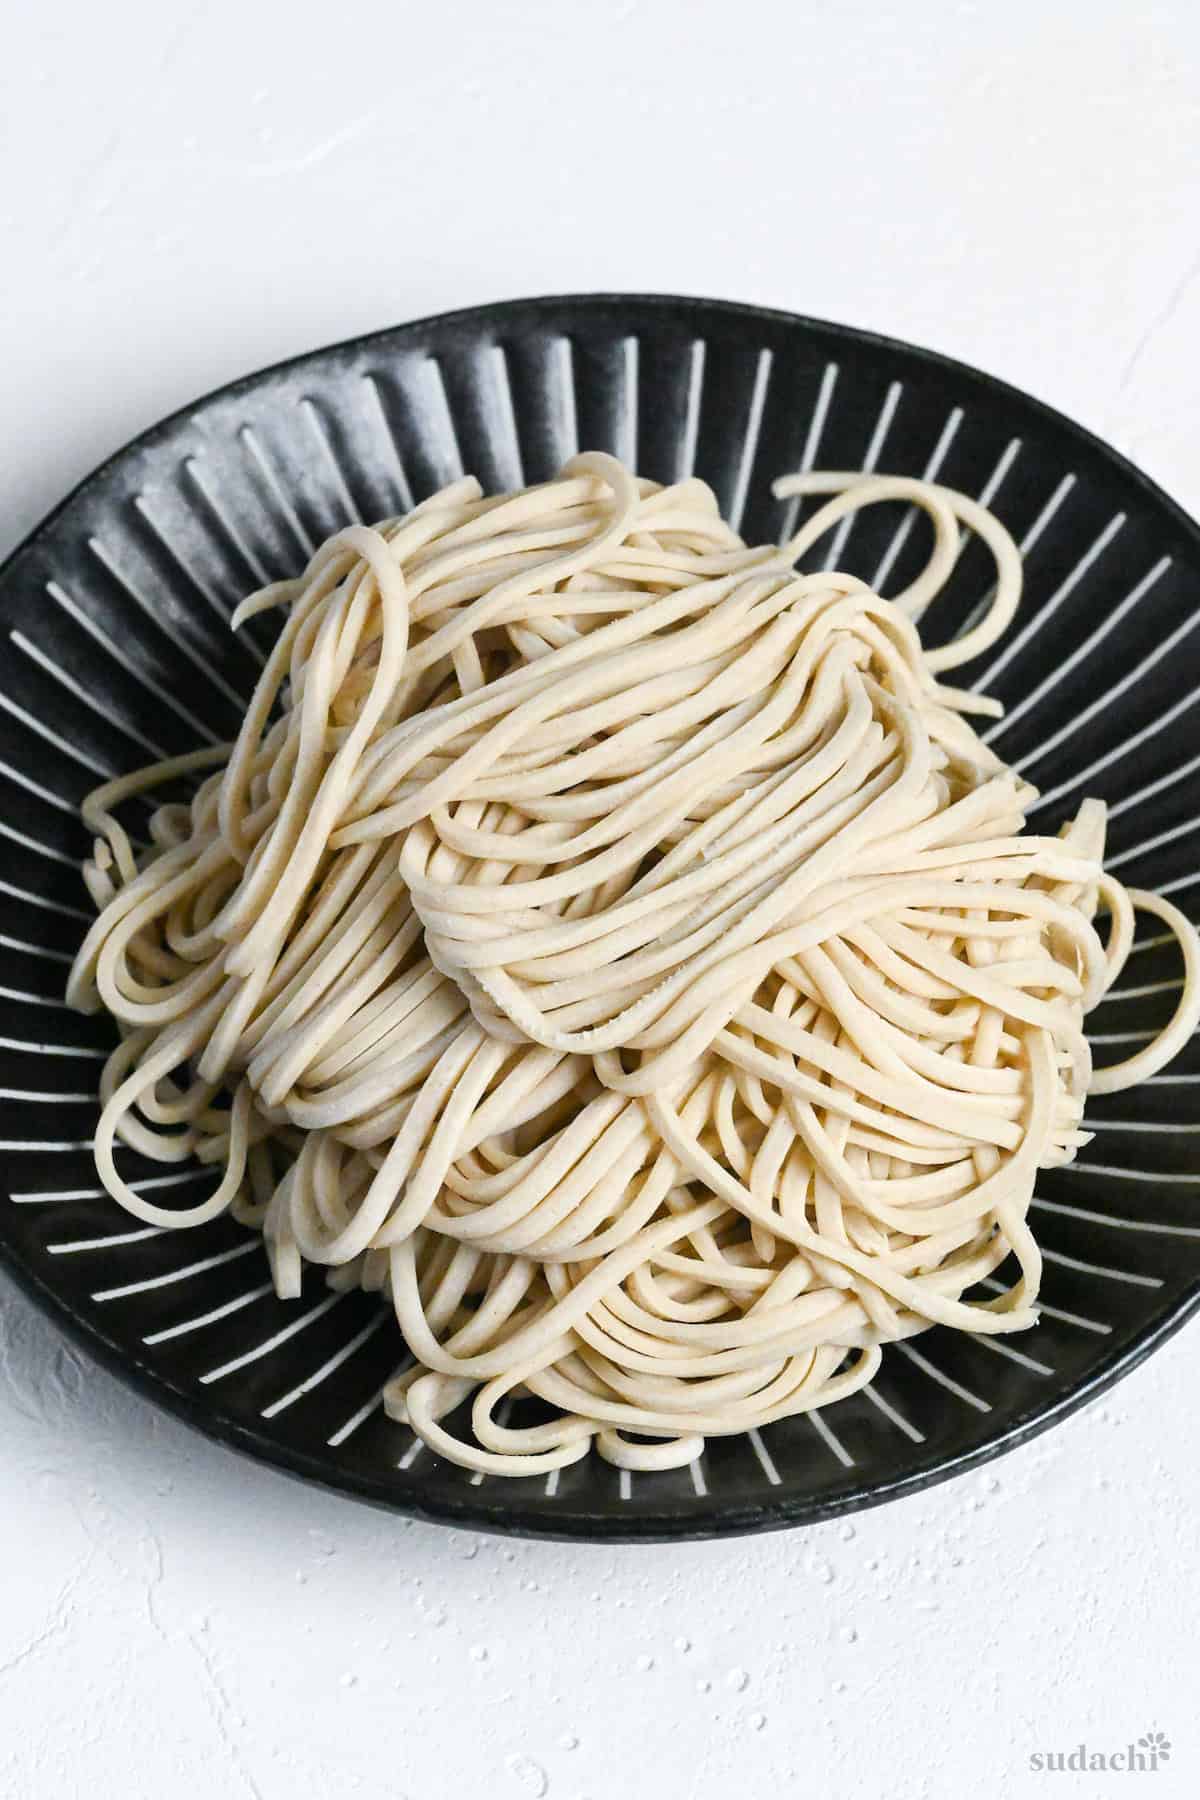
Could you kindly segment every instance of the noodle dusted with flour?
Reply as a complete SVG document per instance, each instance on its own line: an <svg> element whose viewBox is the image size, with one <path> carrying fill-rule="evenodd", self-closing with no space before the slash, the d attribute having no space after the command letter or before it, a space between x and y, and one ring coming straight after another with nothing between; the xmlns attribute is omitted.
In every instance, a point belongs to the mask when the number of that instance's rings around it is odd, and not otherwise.
<svg viewBox="0 0 1200 1800"><path fill-rule="evenodd" d="M967 715L1000 710L937 679L997 639L1020 599L1020 558L1000 523L964 496L920 481L836 473L785 478L777 493L830 496L785 548L744 546L699 480L661 488L592 453L540 487L487 499L471 479L444 489L402 519L338 532L299 577L250 596L234 619L280 607L284 623L234 744L175 759L99 788L83 809L97 846L84 874L100 913L74 963L69 999L117 1018L123 1039L105 1067L95 1153L103 1184L136 1217L157 1226L198 1226L226 1209L264 1233L279 1294L296 1296L305 1262L388 1297L411 1360L385 1390L387 1409L450 1461L492 1474L535 1474L598 1452L624 1468L673 1467L696 1457L705 1440L829 1404L872 1380L884 1345L939 1323L985 1334L1033 1324L1041 1263L1026 1217L1036 1172L1075 1155L1084 1096L1142 1080L1175 1054L1200 1017L1200 964L1193 927L1169 904L1103 874L1104 807L1090 800L1057 838L1024 830L1033 789L982 744ZM1082 1023L1127 956L1135 904L1159 914L1181 938L1188 974L1174 1020L1128 1062L1093 1075ZM798 575L793 564L842 515L884 499L917 503L931 518L934 548L919 578L890 601L847 574ZM947 581L966 529L984 539L998 567L991 609L954 644L923 653L913 621ZM213 1195L185 1213L154 1206L118 1174L117 1142L165 1162L196 1156L222 1171ZM198 775L191 803L161 803L139 854L114 814L122 799ZM1020 1273L997 1299L963 1297L1012 1254ZM510 1396L540 1398L545 1423L507 1423ZM472 1395L469 1424L445 1422Z"/></svg>

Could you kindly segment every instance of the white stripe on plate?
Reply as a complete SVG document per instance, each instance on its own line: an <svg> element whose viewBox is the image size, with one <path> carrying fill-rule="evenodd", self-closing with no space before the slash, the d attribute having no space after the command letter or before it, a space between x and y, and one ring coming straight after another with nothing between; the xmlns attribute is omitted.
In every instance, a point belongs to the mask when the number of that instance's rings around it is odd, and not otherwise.
<svg viewBox="0 0 1200 1800"><path fill-rule="evenodd" d="M1200 821L1192 818L1179 823L1112 856L1105 856L1105 866L1109 869L1117 867L1138 857L1195 832Z"/></svg>
<svg viewBox="0 0 1200 1800"><path fill-rule="evenodd" d="M1051 1367L1025 1352L1018 1350L994 1337L986 1334L978 1334L973 1340L978 1344L1040 1375L1049 1376L1055 1372Z"/></svg>
<svg viewBox="0 0 1200 1800"><path fill-rule="evenodd" d="M1134 955L1170 944L1174 946L1178 942L1176 934L1171 930L1166 931L1140 939L1135 938L1130 948L1129 955Z"/></svg>
<svg viewBox="0 0 1200 1800"><path fill-rule="evenodd" d="M0 933L0 946L54 961L69 966L75 959L70 953L59 951ZM9 1047L38 1048L30 1045L19 1045L9 1040ZM107 1052L95 1052L95 1054L107 1054Z"/></svg>
<svg viewBox="0 0 1200 1800"><path fill-rule="evenodd" d="M494 343L485 350L485 360L491 372L491 386L493 402L490 435L494 453L502 452L500 473L502 486L507 490L520 489L526 485L507 352L502 344Z"/></svg>
<svg viewBox="0 0 1200 1800"><path fill-rule="evenodd" d="M762 1470L771 1485L781 1485L781 1478L778 1469L763 1440L759 1428L751 1428L747 1434L752 1448Z"/></svg>
<svg viewBox="0 0 1200 1800"><path fill-rule="evenodd" d="M133 500L134 508L143 524L175 564L206 601L224 629L229 630L232 607L221 598L183 555L160 520L156 518L143 495L138 493ZM207 503L212 513L244 559L254 579L264 586L270 578L250 547L241 538L196 473L197 458L184 459L182 467ZM246 635L239 639L261 667L265 660L258 648Z"/></svg>
<svg viewBox="0 0 1200 1800"><path fill-rule="evenodd" d="M145 525L204 598L225 629L229 630L232 610L184 558L160 521L155 518L142 495L134 499L134 506ZM212 514L250 570L253 580L260 586L268 586L270 578L261 561L205 484L200 474L198 460L193 457L184 459L182 468L204 500ZM236 638L260 668L265 666L266 658L248 631L242 629Z"/></svg>
<svg viewBox="0 0 1200 1800"><path fill-rule="evenodd" d="M56 997L35 994L31 992L0 986L0 997L17 1001L22 1003L62 1010L70 1010L65 999ZM0 882L0 891L13 892L7 883Z"/></svg>
<svg viewBox="0 0 1200 1800"><path fill-rule="evenodd" d="M831 361L825 367L812 414L798 472L807 473L813 469L839 372L839 366ZM782 545L794 534L802 497L796 494L786 501L778 542Z"/></svg>
<svg viewBox="0 0 1200 1800"><path fill-rule="evenodd" d="M310 1324L320 1318L346 1296L341 1293L335 1293L326 1297L317 1305L258 1345L201 1376L200 1383L206 1385L218 1380L258 1360L295 1336Z"/></svg>
<svg viewBox="0 0 1200 1800"><path fill-rule="evenodd" d="M95 1102L100 1098L97 1091L87 1091L62 1093L45 1090L30 1090L0 1087L0 1100L7 1100L54 1104Z"/></svg>
<svg viewBox="0 0 1200 1800"><path fill-rule="evenodd" d="M62 1153L94 1149L93 1139L79 1140L0 1140L0 1150L17 1152Z"/></svg>
<svg viewBox="0 0 1200 1800"><path fill-rule="evenodd" d="M765 347L759 351L745 432L727 520L734 530L740 532L761 429L773 360L773 352Z"/></svg>
<svg viewBox="0 0 1200 1800"><path fill-rule="evenodd" d="M988 508L1015 461L1022 447L1022 439L1013 437L1007 445L988 480L978 494L978 502L983 508Z"/></svg>
<svg viewBox="0 0 1200 1800"><path fill-rule="evenodd" d="M255 1301L273 1293L273 1283L268 1281L203 1314L159 1330L143 1337L142 1342L149 1346L156 1345L223 1319L242 1309Z"/></svg>
<svg viewBox="0 0 1200 1800"><path fill-rule="evenodd" d="M817 1409L807 1413L807 1418L843 1467L855 1467L853 1458Z"/></svg>
<svg viewBox="0 0 1200 1800"><path fill-rule="evenodd" d="M95 1292L90 1296L94 1302L104 1302L168 1286L239 1259L262 1247L262 1239L257 1237L248 1242L160 1275Z"/></svg>
<svg viewBox="0 0 1200 1800"><path fill-rule="evenodd" d="M1096 1332L1096 1337L1108 1337L1112 1331L1112 1325L1105 1325L1102 1319L1086 1319L1077 1312L1065 1312L1059 1307L1048 1307L1044 1300L1038 1300L1038 1312L1044 1312L1048 1319L1061 1319L1062 1325L1078 1325L1080 1332Z"/></svg>
<svg viewBox="0 0 1200 1800"><path fill-rule="evenodd" d="M1023 558L1028 556L1076 483L1076 477L1071 473L1061 480L1026 533L1018 542L1017 548ZM996 587L994 582L968 617L959 635L964 636L980 622L990 609L995 597ZM983 497L987 492L986 487L980 495L980 504L987 506L988 500ZM981 679L975 686L982 689ZM1013 440L1019 448L1021 440Z"/></svg>
<svg viewBox="0 0 1200 1800"><path fill-rule="evenodd" d="M428 429L439 422L447 456L442 480L448 482L462 477L466 471L440 360L434 355L427 355L417 366L417 372L427 391L427 396L422 414L423 425Z"/></svg>
<svg viewBox="0 0 1200 1800"><path fill-rule="evenodd" d="M1023 559L1029 555L1076 483L1076 475L1069 474L1062 478L1025 534L1018 542L1017 548ZM990 609L996 591L994 583L968 618L963 629L963 634L970 630ZM994 662L975 683L977 690L982 691L999 666Z"/></svg>
<svg viewBox="0 0 1200 1800"><path fill-rule="evenodd" d="M304 396L298 402L299 410L308 423L333 477L341 503L350 523L361 523L361 515L351 493L347 476L338 457L324 418L316 404L310 397Z"/></svg>
<svg viewBox="0 0 1200 1800"><path fill-rule="evenodd" d="M560 336L553 340L551 352L557 376L552 385L557 404L556 433L559 446L558 461L563 463L579 452L577 411L572 342L567 336Z"/></svg>
<svg viewBox="0 0 1200 1800"><path fill-rule="evenodd" d="M140 744L158 760L166 760L168 752L133 724L97 701L86 689L63 669L57 665L34 643L18 630L10 632L11 642L24 654L75 698L108 724Z"/></svg>
<svg viewBox="0 0 1200 1800"><path fill-rule="evenodd" d="M30 1191L12 1192L9 1196L14 1203L30 1204L87 1199L103 1199L108 1197L106 1189L97 1186L66 1190ZM216 1172L211 1169L199 1169L176 1174L135 1180L127 1184L137 1192L187 1183Z"/></svg>
<svg viewBox="0 0 1200 1800"><path fill-rule="evenodd" d="M216 733L186 707L157 679L138 667L124 652L74 600L56 580L45 583L45 591L84 630L142 687L161 701L209 743L216 744L220 741Z"/></svg>
<svg viewBox="0 0 1200 1800"><path fill-rule="evenodd" d="M272 1418L299 1399L313 1390L340 1367L392 1316L381 1308L349 1342L331 1356L310 1375L286 1393L263 1409L261 1414L262 1418Z"/></svg>
<svg viewBox="0 0 1200 1800"><path fill-rule="evenodd" d="M238 437L243 453L254 460L297 544L306 557L312 557L315 547L294 506L285 487L252 426L245 424L239 429ZM234 530L229 519L203 481L197 459L189 459L186 465L187 471L234 542L251 561L248 548ZM269 584L265 572L262 576L263 585Z"/></svg>
<svg viewBox="0 0 1200 1800"><path fill-rule="evenodd" d="M919 1352L906 1343L902 1342L896 1344L901 1353L940 1385L979 1411L988 1412L992 1410L991 1405L939 1369Z"/></svg>
<svg viewBox="0 0 1200 1800"><path fill-rule="evenodd" d="M41 1055L55 1055L78 1056L106 1060L112 1052L107 1049L52 1043L40 1043L4 1037L0 1037L0 1048ZM0 942L8 941L0 937Z"/></svg>
<svg viewBox="0 0 1200 1800"><path fill-rule="evenodd" d="M1104 1002L1146 997L1163 992L1179 990L1183 985L1183 978L1175 978L1124 988L1109 989L1103 996Z"/></svg>
<svg viewBox="0 0 1200 1800"><path fill-rule="evenodd" d="M629 335L622 339L622 377L615 446L615 453L628 468L636 469L638 453L639 344L636 336Z"/></svg>
<svg viewBox="0 0 1200 1800"><path fill-rule="evenodd" d="M65 798L4 761L0 761L0 773L22 787L47 804L66 813L75 821L79 821L79 802Z"/></svg>
<svg viewBox="0 0 1200 1800"><path fill-rule="evenodd" d="M1173 1122L1112 1119L1097 1120L1085 1117L1081 1122L1081 1128L1095 1132L1107 1130L1137 1132L1168 1135L1200 1133L1200 1122Z"/></svg>
<svg viewBox="0 0 1200 1800"><path fill-rule="evenodd" d="M112 780L116 774L116 770L73 743L4 694L0 692L0 707L64 755L75 761L103 780Z"/></svg>
<svg viewBox="0 0 1200 1800"><path fill-rule="evenodd" d="M1136 1169L1077 1161L1062 1165L1063 1170L1085 1174L1146 1181L1152 1183L1200 1184L1200 1171L1185 1173Z"/></svg>
<svg viewBox="0 0 1200 1800"><path fill-rule="evenodd" d="M979 504L986 509L990 507L991 502L1022 448L1022 439L1015 438L1010 440L991 475L977 496ZM958 632L958 637L966 636L974 629L990 610L996 592L994 583L968 615ZM1032 547L1041 528L1040 523L1036 523L1017 547L1023 554ZM972 536L964 532L960 534L955 561L961 556Z"/></svg>
<svg viewBox="0 0 1200 1800"><path fill-rule="evenodd" d="M890 1402L869 1383L862 1391L871 1402L915 1443L925 1442L925 1434L915 1426Z"/></svg>
<svg viewBox="0 0 1200 1800"><path fill-rule="evenodd" d="M1195 688L1111 750L1107 751L1063 782L1041 794L1031 811L1039 810L1082 784L1090 783L1094 777L1115 762L1125 757L1172 724L1195 704L1198 696ZM1193 614L1121 680L1070 721L1071 731L1100 712L1111 708L1113 702L1134 686L1193 629L1200 614ZM1053 747L1056 740L1050 740L1039 748L1038 755Z"/></svg>
<svg viewBox="0 0 1200 1800"><path fill-rule="evenodd" d="M1164 1286L1162 1278L1097 1264L1043 1248L1042 1253L1045 1260L1084 1273L1133 1285L1155 1288Z"/></svg>
<svg viewBox="0 0 1200 1800"><path fill-rule="evenodd" d="M80 867L80 859L69 855L28 835L5 823L0 822L0 834L27 849L61 865L73 868L78 871Z"/></svg>
<svg viewBox="0 0 1200 1800"><path fill-rule="evenodd" d="M1052 618L1125 525L1127 515L1118 512L1083 554L1065 578L980 678L979 684L982 691ZM1048 688L1052 687L1060 674L1068 671L1090 647L1093 640L1089 638L1041 684L1030 692L985 734L985 741L996 735L999 727L1007 725L1024 714ZM1127 600L1123 605L1127 609L1131 601Z"/></svg>
<svg viewBox="0 0 1200 1800"><path fill-rule="evenodd" d="M881 594L883 586L908 538L916 520L919 509L914 505L907 509L877 568L870 585L875 592ZM921 480L934 482L964 416L962 407L954 407L948 416L933 451L922 472Z"/></svg>
<svg viewBox="0 0 1200 1800"><path fill-rule="evenodd" d="M398 446L376 377L368 372L362 378L365 390L371 395L385 445L388 451L391 465L390 471L399 504L399 510L403 513L412 510L414 501Z"/></svg>
<svg viewBox="0 0 1200 1800"><path fill-rule="evenodd" d="M1032 708L1111 634L1154 586L1170 565L1170 558L1163 557L1097 627L1065 658L1054 663L1045 678L985 734L985 741L991 741Z"/></svg>
<svg viewBox="0 0 1200 1800"><path fill-rule="evenodd" d="M146 617L169 629L171 641L193 666L203 674L221 696L229 701L239 713L244 713L247 698L230 685L204 654L185 637L173 620L167 619L147 601L100 540L93 537L88 539L89 550L114 581ZM228 616L223 621L228 628Z"/></svg>
<svg viewBox="0 0 1200 1800"><path fill-rule="evenodd" d="M326 1441L328 1447L335 1448L343 1444L374 1411L382 1404L383 1390L381 1389L369 1399L339 1428Z"/></svg>
<svg viewBox="0 0 1200 1800"><path fill-rule="evenodd" d="M706 353L706 342L697 338L691 345L684 421L677 453L676 480L682 481L690 478L694 473L699 434Z"/></svg>
<svg viewBox="0 0 1200 1800"><path fill-rule="evenodd" d="M163 1235L163 1229L154 1225L96 1238L66 1241L46 1246L49 1253L55 1255L64 1255L110 1248L148 1240Z"/></svg>
<svg viewBox="0 0 1200 1800"><path fill-rule="evenodd" d="M1112 1325L1093 1320L1048 1304L1039 1299L1035 1304L1039 1313L1054 1319L1100 1335L1111 1335ZM993 1291L1001 1293L1006 1292L1003 1283L989 1277L980 1284Z"/></svg>
<svg viewBox="0 0 1200 1800"><path fill-rule="evenodd" d="M1088 1223L1097 1224L1123 1230L1131 1230L1168 1236L1178 1236L1200 1239L1200 1226L1180 1226L1121 1216L1113 1216L1087 1209L1039 1198L1033 1202L1039 1209L1069 1217Z"/></svg>
<svg viewBox="0 0 1200 1800"><path fill-rule="evenodd" d="M60 913L67 918L80 918L87 926L95 922L95 913L86 913L80 905L69 905L63 900L48 900L46 895L35 895L25 887L19 887L13 882L0 882L0 895L13 895L14 900L26 900L31 905L38 905L47 913Z"/></svg>
<svg viewBox="0 0 1200 1800"><path fill-rule="evenodd" d="M1107 807L1109 822L1133 805L1141 804L1200 769L1200 754L1182 765L1178 766L1131 794L1114 803L1109 803Z"/></svg>
<svg viewBox="0 0 1200 1800"><path fill-rule="evenodd" d="M903 390L903 383L897 380L889 384L863 463L862 474L874 473ZM844 517L837 526L823 565L824 570L838 569L857 515L852 511Z"/></svg>

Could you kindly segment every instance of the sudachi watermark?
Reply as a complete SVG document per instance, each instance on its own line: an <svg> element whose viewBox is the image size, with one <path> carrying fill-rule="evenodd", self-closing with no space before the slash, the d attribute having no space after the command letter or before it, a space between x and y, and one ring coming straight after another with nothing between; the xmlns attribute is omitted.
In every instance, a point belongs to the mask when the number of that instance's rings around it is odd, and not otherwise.
<svg viewBox="0 0 1200 1800"><path fill-rule="evenodd" d="M1034 1772L1108 1772L1121 1773L1154 1772L1170 1761L1171 1742L1162 1731L1152 1730L1121 1748L1095 1749L1083 1742L1070 1751L1034 1751L1029 1756L1029 1769Z"/></svg>

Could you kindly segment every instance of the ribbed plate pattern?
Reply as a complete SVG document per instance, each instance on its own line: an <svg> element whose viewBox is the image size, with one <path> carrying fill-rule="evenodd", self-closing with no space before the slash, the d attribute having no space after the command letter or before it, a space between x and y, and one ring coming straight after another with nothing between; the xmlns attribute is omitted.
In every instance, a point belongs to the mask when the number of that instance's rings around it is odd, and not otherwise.
<svg viewBox="0 0 1200 1800"><path fill-rule="evenodd" d="M576 447L611 449L660 481L698 472L749 539L777 538L794 516L769 497L773 474L811 465L933 475L990 503L1023 545L1028 586L1016 627L966 678L1003 698L1009 714L991 735L998 750L1044 790L1036 823L1054 827L1089 792L1111 803L1110 864L1194 909L1200 865L1194 779L1200 767L1200 540L1195 525L1126 462L1075 426L1010 388L932 354L858 332L757 309L697 301L601 296L515 303L425 321L310 355L230 386L147 433L87 480L0 572L0 1146L9 1198L0 1198L0 1254L17 1277L99 1357L201 1429L291 1471L402 1510L509 1531L618 1538L702 1535L814 1519L935 1481L1042 1428L1133 1365L1196 1307L1200 1292L1200 1056L1194 1043L1171 1071L1133 1093L1092 1103L1087 1122L1097 1135L1074 1166L1042 1178L1033 1219L1048 1258L1042 1326L1012 1342L932 1332L888 1354L877 1386L829 1413L714 1444L691 1470L631 1477L592 1460L545 1479L489 1481L443 1464L381 1414L379 1388L400 1357L394 1327L372 1298L332 1295L314 1279L295 1305L274 1300L260 1244L226 1221L180 1236L139 1227L99 1193L88 1147L110 1027L67 1011L60 998L67 965L90 916L77 868L87 846L76 807L98 779L232 732L270 636L266 620L235 641L227 615L248 588L298 570L315 544L345 522L398 512L465 470L495 489L548 477ZM1182 968L1149 925L1119 987L1092 1021L1100 1058L1145 1040L1171 1013ZM924 524L901 508L876 508L837 530L814 554L894 591L920 562ZM924 629L934 642L958 629L987 595L986 557L973 547ZM196 1199L212 1173L147 1165L126 1153L128 1175L166 1198Z"/></svg>

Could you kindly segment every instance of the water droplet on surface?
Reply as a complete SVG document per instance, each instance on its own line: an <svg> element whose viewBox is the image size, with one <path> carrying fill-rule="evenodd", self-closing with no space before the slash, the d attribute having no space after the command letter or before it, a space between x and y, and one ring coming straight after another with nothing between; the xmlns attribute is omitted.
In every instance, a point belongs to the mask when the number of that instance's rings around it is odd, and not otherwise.
<svg viewBox="0 0 1200 1800"><path fill-rule="evenodd" d="M579 1748L580 1740L577 1735L572 1732L566 1732L560 1738L559 1742L562 1749L569 1751Z"/></svg>
<svg viewBox="0 0 1200 1800"><path fill-rule="evenodd" d="M749 1720L750 1727L757 1732L763 1730L766 1724L766 1715L760 1712L757 1712L750 1715Z"/></svg>
<svg viewBox="0 0 1200 1800"><path fill-rule="evenodd" d="M487 1648L481 1645L475 1645L470 1648L469 1653L470 1658L476 1662L483 1662L487 1660L489 1655Z"/></svg>
<svg viewBox="0 0 1200 1800"><path fill-rule="evenodd" d="M637 1658L636 1665L639 1670L644 1672L652 1670L655 1666L653 1657L646 1655L641 1655Z"/></svg>
<svg viewBox="0 0 1200 1800"><path fill-rule="evenodd" d="M843 1641L849 1644L857 1643L858 1637L858 1631L853 1625L841 1627L839 1634Z"/></svg>
<svg viewBox="0 0 1200 1800"><path fill-rule="evenodd" d="M681 1635L674 1640L674 1646L677 1651L684 1654L689 1653L692 1647L691 1640Z"/></svg>
<svg viewBox="0 0 1200 1800"><path fill-rule="evenodd" d="M359 1678L355 1673L348 1671L343 1673L340 1679L340 1685L344 1688L348 1689L357 1685Z"/></svg>
<svg viewBox="0 0 1200 1800"><path fill-rule="evenodd" d="M856 1528L852 1523L846 1522L841 1526L840 1536L843 1542L853 1541L856 1536Z"/></svg>
<svg viewBox="0 0 1200 1800"><path fill-rule="evenodd" d="M549 1790L549 1778L544 1768L532 1758L524 1754L520 1753L507 1757L505 1766L527 1793L535 1800L543 1800Z"/></svg>
<svg viewBox="0 0 1200 1800"><path fill-rule="evenodd" d="M736 1692L743 1692L747 1689L750 1679L748 1672L742 1667L734 1667L728 1673L726 1679L727 1685Z"/></svg>
<svg viewBox="0 0 1200 1800"><path fill-rule="evenodd" d="M712 1682L705 1678L699 1678L696 1683L696 1688L699 1693L706 1694L710 1692L712 1687Z"/></svg>

